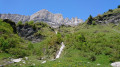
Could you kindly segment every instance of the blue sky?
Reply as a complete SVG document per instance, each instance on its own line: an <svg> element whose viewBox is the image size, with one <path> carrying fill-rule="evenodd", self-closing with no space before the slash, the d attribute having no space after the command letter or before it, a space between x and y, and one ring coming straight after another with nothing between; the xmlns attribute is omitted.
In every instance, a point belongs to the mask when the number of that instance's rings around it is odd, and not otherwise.
<svg viewBox="0 0 120 67"><path fill-rule="evenodd" d="M89 17L90 13L92 16L97 16L98 14L102 14L107 11L109 10L107 9L113 9L117 8L118 5L120 5L120 0L0 0L0 13L7 13L16 14L27 15L31 15L36 12L42 9L46 9L51 12L54 13L58 13L62 14L64 18L69 17L67 18L77 17L81 19L85 20Z"/></svg>

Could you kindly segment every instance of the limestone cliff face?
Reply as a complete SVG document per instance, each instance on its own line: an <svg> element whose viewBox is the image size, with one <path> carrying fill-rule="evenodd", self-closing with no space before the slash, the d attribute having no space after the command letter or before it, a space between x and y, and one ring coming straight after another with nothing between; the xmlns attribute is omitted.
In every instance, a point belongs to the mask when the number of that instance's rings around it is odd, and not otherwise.
<svg viewBox="0 0 120 67"><path fill-rule="evenodd" d="M0 14L0 18L3 19L10 19L15 22L17 23L19 21L23 21L24 22L29 21L30 17L31 16L27 16L16 14Z"/></svg>
<svg viewBox="0 0 120 67"><path fill-rule="evenodd" d="M60 26L61 25L72 25L70 26L76 25L83 22L83 20L76 18L69 19L67 18L64 19L62 15L60 14L54 14L45 9L44 9L42 10L41 10L37 12L30 16L27 16L15 14L0 14L0 18L3 19L11 19L13 21L17 23L18 21L22 21L23 23L27 21L31 21L32 20L36 22L41 22L42 21L47 23L53 27L55 28Z"/></svg>

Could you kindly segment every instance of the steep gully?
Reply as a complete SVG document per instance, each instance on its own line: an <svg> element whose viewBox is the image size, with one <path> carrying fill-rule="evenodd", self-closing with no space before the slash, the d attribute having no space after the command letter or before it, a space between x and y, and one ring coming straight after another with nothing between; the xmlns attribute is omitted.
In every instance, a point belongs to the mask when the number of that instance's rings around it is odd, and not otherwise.
<svg viewBox="0 0 120 67"><path fill-rule="evenodd" d="M62 52L65 47L64 43L62 41L60 49L55 58L56 59L49 60L51 61L55 60L59 58L60 58L60 56ZM42 62L42 64L47 62L46 61L46 60ZM55 31L55 32L57 36L57 31Z"/></svg>
<svg viewBox="0 0 120 67"><path fill-rule="evenodd" d="M7 64L1 65L0 66L0 67L3 66L5 66L9 64L16 63L23 61L24 61L23 63L24 63L26 62L21 58L17 58L19 59L10 59L12 60L5 63ZM55 59L51 59L50 61L53 61L59 58L60 58L60 56L62 52L65 47L64 43L62 41L61 46L59 50L59 51L56 56ZM45 60L41 62L43 63L41 64L48 62ZM29 57L25 57L26 61L28 58ZM55 31L55 32L57 36L57 31Z"/></svg>

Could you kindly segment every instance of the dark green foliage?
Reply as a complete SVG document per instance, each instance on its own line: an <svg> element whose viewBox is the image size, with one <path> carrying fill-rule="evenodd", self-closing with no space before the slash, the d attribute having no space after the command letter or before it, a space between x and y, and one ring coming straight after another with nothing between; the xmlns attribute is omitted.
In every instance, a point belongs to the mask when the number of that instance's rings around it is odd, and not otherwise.
<svg viewBox="0 0 120 67"><path fill-rule="evenodd" d="M96 56L94 55L90 55L90 56L89 60L94 61L96 61Z"/></svg>
<svg viewBox="0 0 120 67"><path fill-rule="evenodd" d="M31 49L29 50L34 49L34 47L32 43L29 43L28 45L28 49Z"/></svg>
<svg viewBox="0 0 120 67"><path fill-rule="evenodd" d="M43 27L48 27L48 24L44 22L38 22L37 25L41 25Z"/></svg>
<svg viewBox="0 0 120 67"><path fill-rule="evenodd" d="M6 20L3 21L5 22L0 21L0 33L1 31L0 40L0 50L2 50L2 52L10 53L11 54L15 55L19 57L25 56L26 54L25 53L27 52L24 52L24 49L22 49L23 48L25 48L21 45L19 44L22 43L20 44L24 43L24 41L16 34L14 34L13 27L15 26L16 27L14 23L14 22L11 21L6 19ZM23 47L21 49L20 48L20 47Z"/></svg>
<svg viewBox="0 0 120 67"><path fill-rule="evenodd" d="M77 36L76 37L78 42L85 42L85 38L84 35L80 34Z"/></svg>
<svg viewBox="0 0 120 67"><path fill-rule="evenodd" d="M118 5L118 8L120 8L120 5Z"/></svg>
<svg viewBox="0 0 120 67"><path fill-rule="evenodd" d="M16 33L17 33L16 26L15 22L12 21L8 19L4 19L3 22L9 23L13 29L13 32Z"/></svg>
<svg viewBox="0 0 120 67"><path fill-rule="evenodd" d="M111 9L107 10L110 12L113 12L113 10Z"/></svg>
<svg viewBox="0 0 120 67"><path fill-rule="evenodd" d="M34 21L30 21L29 20L28 25L33 25L34 23Z"/></svg>
<svg viewBox="0 0 120 67"><path fill-rule="evenodd" d="M19 21L17 24L17 26L22 25L22 21Z"/></svg>
<svg viewBox="0 0 120 67"><path fill-rule="evenodd" d="M59 32L57 35L57 41L55 41L59 44L63 41L62 38L61 34Z"/></svg>
<svg viewBox="0 0 120 67"><path fill-rule="evenodd" d="M92 21L92 25L96 25L96 22L94 21Z"/></svg>
<svg viewBox="0 0 120 67"><path fill-rule="evenodd" d="M34 31L38 28L36 26L35 23L32 27Z"/></svg>
<svg viewBox="0 0 120 67"><path fill-rule="evenodd" d="M27 22L26 20L25 25L28 25L28 21Z"/></svg>
<svg viewBox="0 0 120 67"><path fill-rule="evenodd" d="M6 40L2 37L1 39L0 37L0 46L3 51L6 51L6 49L10 48L8 41Z"/></svg>
<svg viewBox="0 0 120 67"><path fill-rule="evenodd" d="M90 15L87 21L87 24L90 25L92 24L93 19L94 18Z"/></svg>
<svg viewBox="0 0 120 67"><path fill-rule="evenodd" d="M19 48L10 48L8 52L9 53L16 56L17 57L24 58L22 57L28 56L29 52L27 50Z"/></svg>
<svg viewBox="0 0 120 67"><path fill-rule="evenodd" d="M101 15L98 15L97 18L98 20L102 21L103 19Z"/></svg>

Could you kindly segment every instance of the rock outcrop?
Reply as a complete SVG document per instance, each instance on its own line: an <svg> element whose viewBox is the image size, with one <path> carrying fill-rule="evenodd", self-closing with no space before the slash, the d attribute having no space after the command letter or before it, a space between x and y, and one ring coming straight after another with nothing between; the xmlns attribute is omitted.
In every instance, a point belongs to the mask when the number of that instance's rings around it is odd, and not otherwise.
<svg viewBox="0 0 120 67"><path fill-rule="evenodd" d="M29 21L30 17L31 16L27 16L16 14L0 14L0 18L3 19L9 19L17 23L19 21L20 21L24 22Z"/></svg>
<svg viewBox="0 0 120 67"><path fill-rule="evenodd" d="M120 22L120 12L115 12L117 13L112 12L110 13L101 15L100 17L100 15L96 17L95 18L96 23L101 24L101 23L104 24L112 23L115 24L119 24ZM120 11L119 9L118 11Z"/></svg>
<svg viewBox="0 0 120 67"><path fill-rule="evenodd" d="M37 36L33 35L38 31L36 30L31 26L29 25L20 25L16 27L18 28L17 29L18 35L26 39L27 40L34 42L32 43L39 42L45 37L41 35Z"/></svg>
<svg viewBox="0 0 120 67"><path fill-rule="evenodd" d="M61 25L68 25L73 26L83 22L83 20L76 18L69 19L67 18L64 19L62 15L60 14L54 14L45 9L44 9L42 10L41 10L37 12L30 16L27 16L15 14L0 14L0 18L3 19L9 19L17 23L18 21L22 21L23 23L27 21L31 21L32 20L36 22L41 22L42 21L47 23L51 26L55 28L60 26Z"/></svg>

